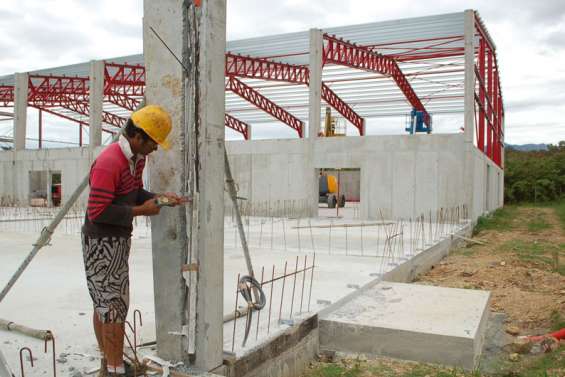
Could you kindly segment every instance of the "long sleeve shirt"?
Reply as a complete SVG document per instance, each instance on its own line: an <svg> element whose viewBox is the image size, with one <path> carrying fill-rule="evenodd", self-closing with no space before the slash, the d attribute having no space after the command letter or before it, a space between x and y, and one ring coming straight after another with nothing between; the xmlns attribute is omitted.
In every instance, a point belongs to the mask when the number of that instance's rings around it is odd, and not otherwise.
<svg viewBox="0 0 565 377"><path fill-rule="evenodd" d="M121 137L120 141L112 144L105 148L91 166L89 181L90 189L83 231L85 235L92 238L113 237L131 237L133 217L132 207L141 204L155 195L143 189L142 175L145 164L145 157L133 156L126 138Z"/></svg>

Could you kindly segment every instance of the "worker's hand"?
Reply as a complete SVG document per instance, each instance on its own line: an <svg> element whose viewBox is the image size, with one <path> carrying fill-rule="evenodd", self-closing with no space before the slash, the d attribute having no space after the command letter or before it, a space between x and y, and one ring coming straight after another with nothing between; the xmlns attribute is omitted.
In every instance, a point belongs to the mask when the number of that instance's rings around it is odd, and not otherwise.
<svg viewBox="0 0 565 377"><path fill-rule="evenodd" d="M168 198L172 205L170 206L175 206L184 204L190 201L187 197L178 196L176 193L168 192L165 193L160 196L164 196Z"/></svg>
<svg viewBox="0 0 565 377"><path fill-rule="evenodd" d="M141 205L133 208L133 215L136 216L144 215L145 216L149 216L156 215L160 213L160 208L157 204L154 198L153 198L146 201Z"/></svg>

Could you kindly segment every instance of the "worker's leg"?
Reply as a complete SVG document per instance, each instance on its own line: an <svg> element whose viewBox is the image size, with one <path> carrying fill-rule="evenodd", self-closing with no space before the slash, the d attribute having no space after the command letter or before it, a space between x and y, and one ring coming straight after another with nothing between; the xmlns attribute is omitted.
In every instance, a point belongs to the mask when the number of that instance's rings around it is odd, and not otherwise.
<svg viewBox="0 0 565 377"><path fill-rule="evenodd" d="M105 355L104 354L103 338L102 329L102 323L96 311L94 311L93 314L93 325L95 334L100 352L101 356Z"/></svg>
<svg viewBox="0 0 565 377"><path fill-rule="evenodd" d="M107 368L110 373L124 374L125 368L123 360L124 340L124 323L105 323L102 325L103 331L105 355L107 362Z"/></svg>
<svg viewBox="0 0 565 377"><path fill-rule="evenodd" d="M86 274L89 291L94 303L95 313L100 321L100 331L102 347L109 373L123 374L125 369L123 362L124 326L129 306L129 271L128 262L130 246L130 240L126 238L114 237L108 237L93 239L84 237L83 244Z"/></svg>

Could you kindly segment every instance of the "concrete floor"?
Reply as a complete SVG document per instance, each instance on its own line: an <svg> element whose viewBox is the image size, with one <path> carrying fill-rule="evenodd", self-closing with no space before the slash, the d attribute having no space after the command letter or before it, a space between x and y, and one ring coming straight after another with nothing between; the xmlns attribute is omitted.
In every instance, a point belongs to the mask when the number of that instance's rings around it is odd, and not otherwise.
<svg viewBox="0 0 565 377"><path fill-rule="evenodd" d="M224 349L241 355L267 339L287 328L290 320L299 320L308 310L317 311L347 295L410 257L432 242L431 237L424 239L405 221L403 235L394 237L390 244L384 243L387 235L400 233L400 223L388 222L386 227L378 222L362 221L350 218L331 218L331 213L326 217L310 219L245 218L245 225L257 278L264 271L264 280L270 280L274 266L276 277L281 276L286 262L287 273L294 272L298 256L298 270L311 265L315 254L314 276L310 271L285 278L284 292L282 279L276 281L272 286L266 285L264 290L271 308L269 317L269 306L253 317L251 334L245 348L241 347L245 325L245 318L237 319L234 338L234 322L224 324ZM60 371L71 374L77 370L83 372L98 365L93 356L98 354L90 324L92 309L85 282L79 233L82 218L77 216L64 222L49 246L41 251L0 306L0 317L36 328L53 330L57 340L57 356L67 352L66 362L57 364ZM134 232L130 263L131 295L130 316L135 308L143 313L143 325L138 343L155 339L154 328L154 312L150 226L141 218ZM0 241L3 247L1 259L0 284L4 284L30 250L39 229L45 225L43 220L9 222L0 222ZM244 258L233 221L226 217L225 230L224 314L233 313L235 308L237 275L246 273ZM17 369L17 351L24 346L29 346L38 360L36 366L27 375L42 375L44 370L50 370L49 357L43 353L43 344L39 341L10 333L2 332L0 347L13 367ZM441 238L440 234L461 227L451 224L427 233ZM37 213L19 215L20 220L27 216L37 218ZM12 214L5 214L6 218L14 218Z"/></svg>

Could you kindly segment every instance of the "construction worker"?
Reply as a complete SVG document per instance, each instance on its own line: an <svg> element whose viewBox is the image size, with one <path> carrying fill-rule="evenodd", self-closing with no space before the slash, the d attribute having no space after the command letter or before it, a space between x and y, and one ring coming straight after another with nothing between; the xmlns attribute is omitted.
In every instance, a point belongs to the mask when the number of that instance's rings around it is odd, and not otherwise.
<svg viewBox="0 0 565 377"><path fill-rule="evenodd" d="M89 182L90 188L85 220L82 230L82 246L88 289L94 305L93 325L102 358L99 376L115 376L132 375L133 368L123 360L124 337L124 327L129 305L129 269L128 260L131 244L132 224L134 216L151 216L159 214L160 208L156 195L143 189L142 175L146 156L157 150L158 146L169 149L167 138L172 126L170 115L160 106L149 105L131 114L124 131L116 143L111 144L104 149L91 166ZM162 196L173 206L183 203L183 199L172 193L167 193Z"/></svg>

